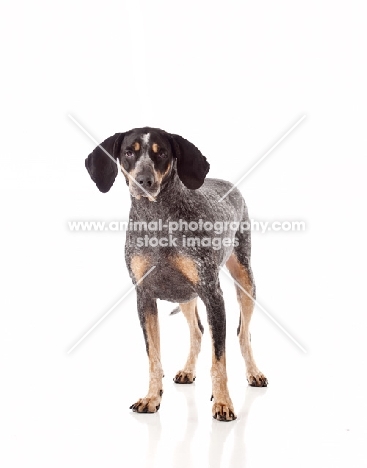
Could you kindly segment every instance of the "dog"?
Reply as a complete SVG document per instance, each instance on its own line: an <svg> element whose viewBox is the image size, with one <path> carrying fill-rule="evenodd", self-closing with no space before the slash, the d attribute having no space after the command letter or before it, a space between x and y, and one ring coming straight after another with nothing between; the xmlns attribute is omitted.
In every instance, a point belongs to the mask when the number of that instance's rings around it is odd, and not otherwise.
<svg viewBox="0 0 367 468"><path fill-rule="evenodd" d="M249 222L247 209L241 193L228 181L206 178L210 165L196 146L181 136L155 128L144 127L113 135L98 145L85 161L86 169L101 192L110 191L120 167L131 195L130 224L126 237L125 256L127 267L132 280L136 286L138 315L144 336L149 363L149 387L147 395L129 407L136 413L153 413L159 410L163 392L158 315L156 299L176 302L187 320L190 332L190 349L186 364L174 377L174 383L189 384L196 380L195 367L200 348L203 329L198 313L197 297L205 304L212 343L212 416L219 421L229 421L237 419L227 386L225 345L226 331L226 321L224 301L219 281L219 269L225 265L234 279L240 311L240 318L237 333L247 370L247 379L250 386L266 387L268 382L263 373L259 371L252 353L249 325L253 312L255 295L255 285L250 263L251 240L249 230L225 230L219 236L209 227L217 222L229 225ZM167 237L166 231L157 227L157 220L169 221L174 228ZM134 229L135 223L140 226L144 223L154 227L142 237L142 232ZM202 229L196 229L201 220Z"/></svg>

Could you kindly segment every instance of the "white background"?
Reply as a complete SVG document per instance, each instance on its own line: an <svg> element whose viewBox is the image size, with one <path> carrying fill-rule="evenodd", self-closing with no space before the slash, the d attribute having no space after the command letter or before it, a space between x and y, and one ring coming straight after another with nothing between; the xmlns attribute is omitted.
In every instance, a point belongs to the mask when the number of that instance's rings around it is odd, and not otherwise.
<svg viewBox="0 0 367 468"><path fill-rule="evenodd" d="M366 246L366 69L366 4L362 1L170 2L166 1L92 2L74 1L3 2L1 18L1 238L0 413L1 467L155 467L367 466L365 385L366 381ZM179 134L195 143L211 162L210 175L235 182L304 114L308 117L240 185L252 218L263 220L305 220L305 233L253 233L253 265L259 301L307 350L306 355L257 308L252 324L252 340L257 364L270 380L268 389L248 389L236 334L239 313L231 280L222 277L228 320L227 347L229 387L239 419L231 424L220 423L211 419L210 344L203 305L199 309L206 329L195 385L175 386L171 379L185 361L189 337L183 315L168 317L173 304L159 303L165 392L158 415L133 415L128 407L146 392L148 367L143 338L137 318L134 292L69 356L67 351L131 286L124 261L124 233L70 233L67 222L71 220L127 220L130 195L121 176L108 194L100 194L84 169L84 159L95 146L68 117L69 113L82 123L99 142L118 131L149 124Z"/></svg>

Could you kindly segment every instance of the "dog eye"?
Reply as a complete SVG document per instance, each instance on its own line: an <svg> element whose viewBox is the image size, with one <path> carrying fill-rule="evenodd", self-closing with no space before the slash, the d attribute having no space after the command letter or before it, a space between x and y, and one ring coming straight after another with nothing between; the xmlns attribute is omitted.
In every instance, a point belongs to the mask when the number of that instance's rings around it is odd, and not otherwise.
<svg viewBox="0 0 367 468"><path fill-rule="evenodd" d="M130 158L134 156L134 155L133 151L129 150L126 150L124 153L124 155L128 158Z"/></svg>
<svg viewBox="0 0 367 468"><path fill-rule="evenodd" d="M168 156L167 155L166 151L162 150L160 150L158 154L158 158L160 159L164 159Z"/></svg>

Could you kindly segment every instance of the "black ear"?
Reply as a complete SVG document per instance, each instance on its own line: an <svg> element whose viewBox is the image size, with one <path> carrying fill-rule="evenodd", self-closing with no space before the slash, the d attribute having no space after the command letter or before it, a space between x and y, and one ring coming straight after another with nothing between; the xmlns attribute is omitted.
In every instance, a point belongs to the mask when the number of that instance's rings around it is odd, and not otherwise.
<svg viewBox="0 0 367 468"><path fill-rule="evenodd" d="M99 145L94 150L85 160L85 165L91 178L96 184L99 190L104 193L110 190L118 173L118 159L120 154L121 146L125 133L116 133L116 134L108 138ZM104 153L103 148L108 154Z"/></svg>
<svg viewBox="0 0 367 468"><path fill-rule="evenodd" d="M174 155L177 159L177 170L179 178L188 189L197 189L201 187L209 170L210 166L206 159L195 145L190 142L179 135L171 134L170 139Z"/></svg>

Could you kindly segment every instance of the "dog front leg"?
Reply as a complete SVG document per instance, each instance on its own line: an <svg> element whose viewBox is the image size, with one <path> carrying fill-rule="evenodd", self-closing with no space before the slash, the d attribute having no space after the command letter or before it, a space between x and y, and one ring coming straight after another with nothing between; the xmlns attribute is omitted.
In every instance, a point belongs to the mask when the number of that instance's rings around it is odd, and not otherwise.
<svg viewBox="0 0 367 468"><path fill-rule="evenodd" d="M212 285L201 291L200 296L206 306L210 331L212 339L212 365L211 369L212 385L212 397L214 401L212 409L212 414L214 418L220 421L230 421L236 419L232 402L229 393L227 385L226 359L225 352L226 324L225 310L222 292L219 284L219 280L217 279L210 283Z"/></svg>
<svg viewBox="0 0 367 468"><path fill-rule="evenodd" d="M152 413L157 412L160 406L161 398L163 393L162 384L163 372L160 360L160 341L158 315L156 300L145 296L144 292L137 288L137 299L138 311L140 322L144 335L149 362L149 388L146 397L140 399L130 407L134 412L145 413Z"/></svg>

